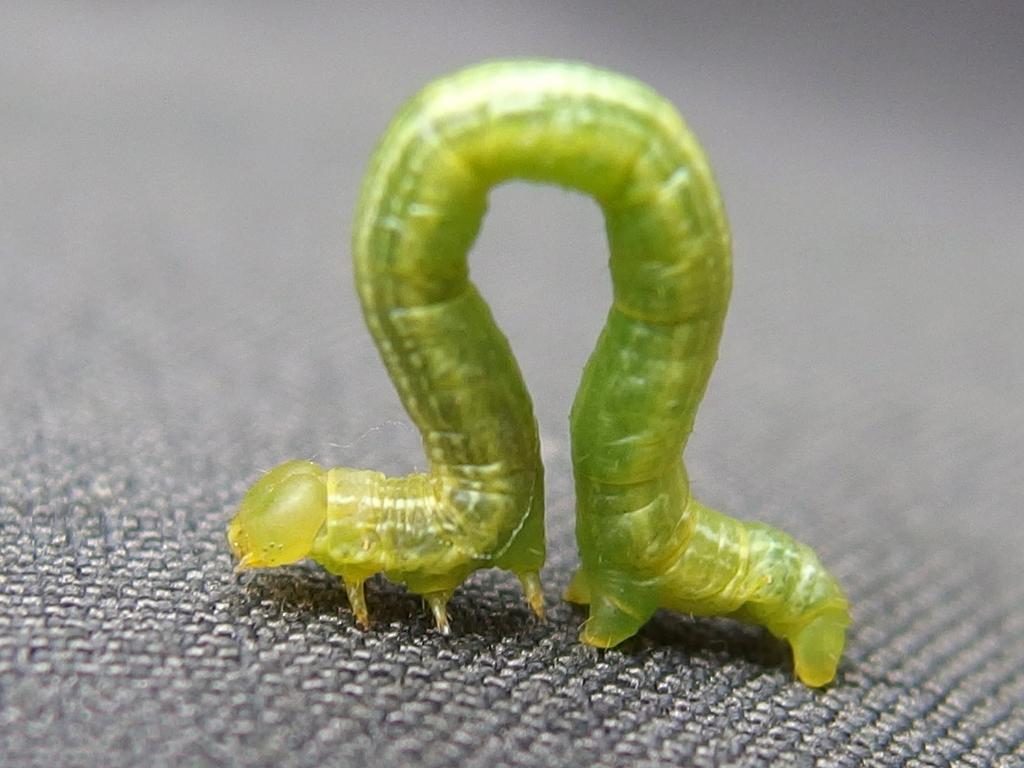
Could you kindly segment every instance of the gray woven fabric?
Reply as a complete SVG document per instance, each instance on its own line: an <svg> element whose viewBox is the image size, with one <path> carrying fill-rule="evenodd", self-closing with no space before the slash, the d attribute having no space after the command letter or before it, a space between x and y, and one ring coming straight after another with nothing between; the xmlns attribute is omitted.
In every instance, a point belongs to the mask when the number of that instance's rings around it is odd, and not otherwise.
<svg viewBox="0 0 1024 768"><path fill-rule="evenodd" d="M679 764L1024 764L1024 588L1022 581L1024 467L1024 203L1020 127L1024 122L1024 24L1020 6L918 7L704 5L669 9L585 3L527 8L498 2L462 8L312 9L260 6L25 4L0 10L0 746L3 765L649 766ZM718 365L687 456L700 498L740 517L768 519L813 545L849 591L856 621L837 683L820 693L794 683L785 647L756 628L661 613L622 649L599 653L574 641L583 614L559 601L575 560L566 412L609 299L601 221L593 203L550 189L517 185L498 190L472 266L517 351L537 405L548 468L548 623L532 620L513 580L497 572L477 573L452 601L453 636L434 633L418 600L382 581L367 590L375 628L357 631L343 595L325 574L304 565L237 579L223 537L225 522L256 473L292 456L405 472L424 459L361 322L349 270L347 239L357 186L374 141L400 103L429 78L486 57L527 53L585 59L642 77L678 104L702 139L718 173L735 232L736 288Z"/></svg>

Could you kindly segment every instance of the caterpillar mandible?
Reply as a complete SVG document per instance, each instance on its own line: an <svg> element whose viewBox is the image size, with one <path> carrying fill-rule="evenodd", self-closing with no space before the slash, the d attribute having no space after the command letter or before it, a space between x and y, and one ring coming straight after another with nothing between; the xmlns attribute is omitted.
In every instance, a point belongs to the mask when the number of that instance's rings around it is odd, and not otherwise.
<svg viewBox="0 0 1024 768"><path fill-rule="evenodd" d="M511 61L480 64L430 84L399 113L375 151L361 190L354 228L354 271L365 320L406 409L421 433L431 469L403 477L292 460L267 473L247 492L227 534L240 569L273 567L310 557L343 580L357 622L370 624L362 584L378 572L424 596L440 630L448 632L446 605L454 589L478 568L499 567L517 574L533 612L543 617L544 605L539 572L545 560L543 467L532 404L513 354L468 275L467 255L483 221L489 189L510 179L552 183L587 193L598 202L605 216L614 296L608 319L587 365L571 413L572 452L577 499L576 532L581 562L565 597L590 606L581 641L608 648L634 635L659 607L703 615L724 615L759 624L791 644L797 677L810 686L833 680L850 619L844 593L810 548L768 525L736 521L693 500L681 457L716 357L731 286L731 242L721 200L703 151L672 105L640 82L575 62Z"/></svg>

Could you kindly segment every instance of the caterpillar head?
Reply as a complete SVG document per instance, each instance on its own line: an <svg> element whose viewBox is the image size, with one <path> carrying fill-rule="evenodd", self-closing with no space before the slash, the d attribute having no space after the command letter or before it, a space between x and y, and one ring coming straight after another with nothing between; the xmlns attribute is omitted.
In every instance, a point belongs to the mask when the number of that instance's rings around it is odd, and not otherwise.
<svg viewBox="0 0 1024 768"><path fill-rule="evenodd" d="M308 556L316 535L326 522L327 510L326 471L316 463L297 460L287 462L264 474L245 495L238 511L228 526L228 540L232 551L239 561L236 570L272 567L296 562Z"/></svg>

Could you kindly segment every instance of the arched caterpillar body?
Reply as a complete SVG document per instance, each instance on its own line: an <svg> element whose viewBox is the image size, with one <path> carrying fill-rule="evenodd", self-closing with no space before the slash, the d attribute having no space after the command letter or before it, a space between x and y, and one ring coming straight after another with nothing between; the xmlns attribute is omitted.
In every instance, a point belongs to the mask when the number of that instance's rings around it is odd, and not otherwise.
<svg viewBox="0 0 1024 768"><path fill-rule="evenodd" d="M580 639L595 646L610 647L635 634L659 606L701 615L727 615L761 624L792 645L797 676L811 686L833 679L849 621L847 603L838 585L810 549L770 526L738 522L693 500L681 456L716 356L731 285L730 235L717 189L703 151L674 108L651 89L626 77L575 63L524 61L482 64L432 83L402 110L377 147L362 189L354 232L356 284L368 326L408 412L421 431L431 470L401 478L295 460L270 471L250 489L228 531L240 568L275 566L310 557L343 578L354 613L363 626L369 622L361 585L379 572L425 596L441 629L447 631L446 603L453 590L475 569L496 566L517 573L534 612L544 615L539 571L544 561L543 470L532 404L508 344L468 276L467 255L480 227L491 187L511 179L553 183L587 193L599 203L605 216L615 297L604 329L587 365L571 414L580 568L569 587L567 599L591 604Z"/></svg>

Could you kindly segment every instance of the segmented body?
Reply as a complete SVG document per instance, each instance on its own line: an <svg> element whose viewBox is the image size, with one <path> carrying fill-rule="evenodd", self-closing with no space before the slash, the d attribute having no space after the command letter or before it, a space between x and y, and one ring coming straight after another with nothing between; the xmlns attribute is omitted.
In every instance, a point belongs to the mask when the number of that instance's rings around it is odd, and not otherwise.
<svg viewBox="0 0 1024 768"><path fill-rule="evenodd" d="M347 581L354 606L363 599L350 588L379 571L427 596L442 626L446 596L474 569L496 565L519 574L538 613L542 607L537 574L544 560L543 471L532 404L510 349L468 276L467 255L483 220L489 189L510 179L552 183L587 193L599 203L606 219L614 299L604 329L584 372L571 416L580 566L567 597L591 604L581 639L597 646L613 646L635 633L659 605L696 614L725 614L760 623L793 645L798 675L813 685L833 677L849 618L841 590L810 550L774 528L730 519L693 501L681 455L716 358L731 285L730 236L718 191L702 150L673 107L648 87L615 74L572 63L528 61L486 63L438 81L424 90L397 116L374 155L362 190L354 234L356 283L365 318L403 403L422 434L431 471L397 479L362 470L300 469L325 487L326 517L307 553ZM273 496L269 483L256 496Z"/></svg>

